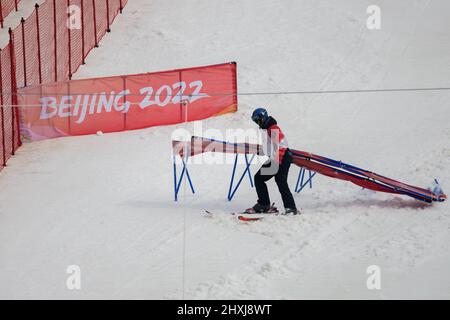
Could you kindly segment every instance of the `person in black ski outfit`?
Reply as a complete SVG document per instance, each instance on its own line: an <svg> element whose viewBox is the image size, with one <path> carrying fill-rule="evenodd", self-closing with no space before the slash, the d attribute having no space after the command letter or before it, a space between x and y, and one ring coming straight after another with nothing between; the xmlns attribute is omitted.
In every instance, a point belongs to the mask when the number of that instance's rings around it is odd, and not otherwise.
<svg viewBox="0 0 450 320"><path fill-rule="evenodd" d="M288 147L283 133L274 118L268 115L268 111L263 108L257 108L252 115L252 119L261 129L266 130L268 139L272 144L272 150L270 158L254 176L255 185L258 197L258 202L254 207L246 210L251 213L266 213L272 210L266 182L274 177L283 201L285 210L283 214L291 214L295 215L300 213L296 207L295 201L291 192L287 181L290 167L293 160L292 155ZM269 172L274 167L279 169L276 171Z"/></svg>

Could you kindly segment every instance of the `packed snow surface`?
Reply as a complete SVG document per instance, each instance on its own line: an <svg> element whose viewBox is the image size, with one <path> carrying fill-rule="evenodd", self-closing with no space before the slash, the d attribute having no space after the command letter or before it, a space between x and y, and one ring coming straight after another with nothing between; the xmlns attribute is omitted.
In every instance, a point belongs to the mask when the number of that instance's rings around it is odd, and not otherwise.
<svg viewBox="0 0 450 320"><path fill-rule="evenodd" d="M233 201L226 201L232 164L191 164L189 168L197 194L182 186L179 202L173 202L171 134L182 125L128 132L57 139L25 144L0 175L0 298L52 298L73 299L118 298L269 299L353 298L370 299L416 298L450 298L450 221L449 202L428 205L407 197L369 192L348 183L320 176L314 178L313 188L294 196L304 214L296 217L270 217L258 222L245 224L228 214L252 206L256 201L255 191L245 179ZM119 16L98 49L94 50L76 76L80 78L137 73L234 61L238 63L238 84L240 93L365 89L450 87L450 2L446 0L418 0L376 1L381 9L381 30L368 30L366 9L374 1L260 0L231 1L191 0L130 0L123 15ZM186 127L197 135L225 138L226 129L255 129L249 118L254 106L265 106L278 121L293 148L335 158L411 184L426 187L437 177L445 189L450 190L450 91L433 91L284 95L242 95L237 113L206 120L201 123L204 132L193 132L194 123ZM79 265L81 272L81 290L67 290L68 266ZM368 290L367 267L377 265L381 272L381 290ZM273 203L283 206L275 184L273 180L269 184ZM299 169L292 166L289 183L294 187ZM204 210L214 211L213 217L205 217ZM255 174L259 163L250 168Z"/></svg>

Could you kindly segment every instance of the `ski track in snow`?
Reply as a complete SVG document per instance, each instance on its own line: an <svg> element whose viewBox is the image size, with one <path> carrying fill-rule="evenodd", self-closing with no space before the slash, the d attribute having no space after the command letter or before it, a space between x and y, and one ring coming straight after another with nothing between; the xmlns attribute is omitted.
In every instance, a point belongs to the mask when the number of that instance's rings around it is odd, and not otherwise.
<svg viewBox="0 0 450 320"><path fill-rule="evenodd" d="M351 298L374 299L399 298L449 298L450 236L449 202L427 205L409 198L371 192L347 183L319 176L314 179L314 187L294 196L304 215L293 217L276 216L246 224L227 213L239 211L255 203L255 192L245 179L231 204L225 200L232 165L190 165L190 171L196 190L195 196L182 190L178 204L173 201L170 133L181 125L96 136L76 137L25 144L0 175L0 298L128 298L181 299L183 238L186 238L186 299L270 299ZM371 1L303 1L247 0L237 6L230 0L220 1L130 0L123 15L119 16L98 49L94 49L76 76L82 78L154 71L237 60L240 92L448 86L448 66L450 62L449 22L445 13L450 10L449 1L382 1L383 29L375 32L365 29L366 9ZM266 105L278 120L293 148L335 158L411 184L425 187L437 177L448 194L450 186L450 130L448 126L448 92L409 92L402 93L284 96L240 96L239 113L202 121L203 129L254 128L249 118L254 105ZM82 271L82 291L66 290L67 265L78 264ZM382 290L368 290L366 268L371 265L379 265L382 272ZM268 185L274 202L281 208L280 197L272 180ZM299 168L291 167L290 186L295 183ZM214 211L213 217L204 217L204 210ZM273 23L275 17L284 17L277 23Z"/></svg>

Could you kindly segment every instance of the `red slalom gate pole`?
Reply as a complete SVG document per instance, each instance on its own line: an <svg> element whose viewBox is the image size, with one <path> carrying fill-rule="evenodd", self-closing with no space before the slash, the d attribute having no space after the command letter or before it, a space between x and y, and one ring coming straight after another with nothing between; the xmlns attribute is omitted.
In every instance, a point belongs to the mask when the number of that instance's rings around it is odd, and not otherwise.
<svg viewBox="0 0 450 320"><path fill-rule="evenodd" d="M42 71L41 52L40 33L39 13L39 4L36 3L35 7L36 9L36 19L37 35L38 53L38 61L39 79L39 84L42 84Z"/></svg>
<svg viewBox="0 0 450 320"><path fill-rule="evenodd" d="M15 10L17 13L18 9L18 0L15 0Z"/></svg>
<svg viewBox="0 0 450 320"><path fill-rule="evenodd" d="M120 12L122 15L123 11L123 4L122 0L120 0Z"/></svg>

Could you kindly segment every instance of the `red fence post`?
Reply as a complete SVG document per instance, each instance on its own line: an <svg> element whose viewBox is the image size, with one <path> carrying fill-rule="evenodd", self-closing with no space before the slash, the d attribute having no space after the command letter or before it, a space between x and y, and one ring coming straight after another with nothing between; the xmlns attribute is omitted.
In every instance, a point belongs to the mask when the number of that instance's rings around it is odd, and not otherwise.
<svg viewBox="0 0 450 320"><path fill-rule="evenodd" d="M13 56L11 58L14 63L11 63L11 72L14 83L13 87L14 89L12 92L12 101L15 106L15 110L17 126L17 138L18 146L22 146L22 141L20 137L19 108L18 106L17 99L17 92L16 61L15 56ZM13 46L14 44L14 40L11 45L11 49L10 49L14 55L15 55L15 51ZM15 0L16 11L19 11L19 8L17 6L17 0ZM13 150L15 149L15 145L13 143ZM14 108L13 110L13 115L14 113ZM25 42L23 45L25 46Z"/></svg>
<svg viewBox="0 0 450 320"><path fill-rule="evenodd" d="M81 0L81 18L82 22L81 23L82 41L82 64L84 65L86 64L85 59L86 58L85 51L85 33L84 14L84 0Z"/></svg>
<svg viewBox="0 0 450 320"><path fill-rule="evenodd" d="M3 162L2 164L5 168L6 164L6 150L5 135L4 112L3 101L2 104L0 108L1 110L1 116L2 120L1 123L2 141L2 160Z"/></svg>
<svg viewBox="0 0 450 320"><path fill-rule="evenodd" d="M1 123L2 141L2 166L5 167L6 165L6 151L5 134L4 115L4 111L3 102L0 108L1 110L1 116L2 120Z"/></svg>
<svg viewBox="0 0 450 320"><path fill-rule="evenodd" d="M106 0L106 4L107 18L107 31L108 33L111 32L110 25L110 21L109 6L109 0Z"/></svg>
<svg viewBox="0 0 450 320"><path fill-rule="evenodd" d="M10 53L11 76L11 101L12 123L12 155L16 154L15 153L15 115L14 108L16 105L16 81L15 76L16 72L15 59L14 49L13 32L11 28L10 27L8 31L9 35Z"/></svg>
<svg viewBox="0 0 450 320"><path fill-rule="evenodd" d="M70 136L71 133L71 116L69 116L67 117L68 121L68 132ZM71 81L67 82L67 95L70 96L71 94L71 90L70 85L71 87L71 82L69 82ZM71 108L72 104L70 102L69 107L69 113L71 113Z"/></svg>
<svg viewBox="0 0 450 320"><path fill-rule="evenodd" d="M25 20L22 16L21 20L22 40L22 52L23 60L24 78L24 86L26 86L28 85L27 80L27 76L26 59L26 55L25 36L25 31L24 26Z"/></svg>
<svg viewBox="0 0 450 320"><path fill-rule="evenodd" d="M2 145L2 166L6 166L6 147L5 136L4 111L3 84L2 62L1 58L2 56L1 51L1 47L0 50L0 99L1 125Z"/></svg>
<svg viewBox="0 0 450 320"><path fill-rule="evenodd" d="M68 37L69 61L69 80L73 79L72 78L72 56L71 39L71 34L70 15L70 9L69 11L70 5L70 0L67 0L67 5L68 29Z"/></svg>
<svg viewBox="0 0 450 320"><path fill-rule="evenodd" d="M11 101L12 107L11 105L12 121L12 155L14 155L15 136L14 125L14 119L13 104L14 106L13 99L13 92L14 84L13 86L14 79L13 75L14 73L13 68L14 64L13 59L13 52L12 48L13 44L12 37L12 31L11 26L8 31L9 33L10 54L11 77Z"/></svg>
<svg viewBox="0 0 450 320"><path fill-rule="evenodd" d="M38 54L38 61L39 79L39 84L42 84L42 71L41 52L40 33L39 13L39 4L36 3L35 7L36 9L36 18L37 36Z"/></svg>
<svg viewBox="0 0 450 320"><path fill-rule="evenodd" d="M95 47L99 47L98 46L97 31L96 10L95 0L92 0L93 9L93 13L94 29L95 43Z"/></svg>
<svg viewBox="0 0 450 320"><path fill-rule="evenodd" d="M18 138L18 146L21 146L22 144L20 133L20 115L18 103L17 94L17 87L14 93L14 94L16 98L14 99L16 107L15 112L16 125Z"/></svg>
<svg viewBox="0 0 450 320"><path fill-rule="evenodd" d="M0 24L2 29L4 27L3 18L3 13L2 4L2 0L0 0Z"/></svg>
<svg viewBox="0 0 450 320"><path fill-rule="evenodd" d="M59 81L58 80L58 73L57 54L57 30L56 5L56 0L53 0L53 5L54 23L54 56L55 62L54 66L55 72L55 82Z"/></svg>

